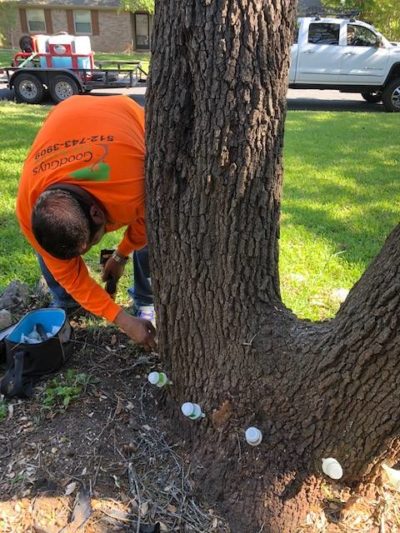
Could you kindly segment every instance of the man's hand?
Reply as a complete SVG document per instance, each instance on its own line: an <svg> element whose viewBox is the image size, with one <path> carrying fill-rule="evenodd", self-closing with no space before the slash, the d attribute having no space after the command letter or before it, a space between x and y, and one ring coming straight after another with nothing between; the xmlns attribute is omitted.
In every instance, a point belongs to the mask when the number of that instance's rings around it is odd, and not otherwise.
<svg viewBox="0 0 400 533"><path fill-rule="evenodd" d="M103 270L102 275L102 279L105 283L108 279L113 278L117 284L124 271L125 266L126 262L119 262L115 261L113 257L110 257L105 264Z"/></svg>
<svg viewBox="0 0 400 533"><path fill-rule="evenodd" d="M118 252L114 252L106 261L103 265L102 272L102 279L106 284L105 288L112 298L115 299L117 288L118 282L124 271L125 265L128 258L125 258L119 255ZM108 250L102 250L102 252L108 252ZM100 261L102 262L102 258Z"/></svg>
<svg viewBox="0 0 400 533"><path fill-rule="evenodd" d="M157 344L155 339L156 331L154 327L150 321L135 317L130 315L124 311L121 311L117 316L114 322L120 328L136 343L144 347L145 351L153 351L157 349Z"/></svg>

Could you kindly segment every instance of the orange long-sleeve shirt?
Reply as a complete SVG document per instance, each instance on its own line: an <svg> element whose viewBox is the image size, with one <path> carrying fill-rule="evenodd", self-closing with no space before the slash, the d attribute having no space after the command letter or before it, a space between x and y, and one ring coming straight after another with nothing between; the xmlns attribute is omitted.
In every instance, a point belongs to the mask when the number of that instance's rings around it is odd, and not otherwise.
<svg viewBox="0 0 400 533"><path fill-rule="evenodd" d="M24 165L17 200L17 215L22 231L35 249L42 257L54 277L77 302L90 312L113 321L121 309L95 280L91 278L84 262L80 257L69 260L61 260L52 256L40 247L33 234L31 224L32 209L39 195L50 186L60 182L78 185L93 195L105 209L107 218L106 233L127 226L117 250L123 255L127 255L134 250L143 247L146 243L144 215L145 194L144 187L144 161L145 153L144 130L144 110L127 96L96 97L92 96L72 96L51 111L36 138Z"/></svg>

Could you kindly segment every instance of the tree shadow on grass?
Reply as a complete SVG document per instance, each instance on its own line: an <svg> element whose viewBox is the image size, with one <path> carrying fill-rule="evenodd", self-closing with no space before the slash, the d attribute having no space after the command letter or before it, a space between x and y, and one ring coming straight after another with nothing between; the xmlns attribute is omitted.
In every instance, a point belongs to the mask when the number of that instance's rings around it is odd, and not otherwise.
<svg viewBox="0 0 400 533"><path fill-rule="evenodd" d="M396 225L395 212L386 213L385 221L380 220L379 225L373 223L364 225L365 216L355 217L350 222L332 217L323 209L312 209L293 206L285 212L285 222L295 226L302 226L314 235L318 239L323 239L331 243L335 254L342 253L346 261L356 264L362 263L365 269L378 253L388 235ZM366 218L370 220L382 219L382 212L378 209L371 207ZM386 232L381 232L383 222L385 222Z"/></svg>
<svg viewBox="0 0 400 533"><path fill-rule="evenodd" d="M398 166L399 160L397 141L398 116L385 116L384 122L381 116L329 113L294 113L288 116L285 143L285 176L282 207L284 224L288 223L304 227L314 236L330 241L337 251L345 251L346 260L356 263L364 262L364 267L373 258L389 233L398 222L400 217Z"/></svg>

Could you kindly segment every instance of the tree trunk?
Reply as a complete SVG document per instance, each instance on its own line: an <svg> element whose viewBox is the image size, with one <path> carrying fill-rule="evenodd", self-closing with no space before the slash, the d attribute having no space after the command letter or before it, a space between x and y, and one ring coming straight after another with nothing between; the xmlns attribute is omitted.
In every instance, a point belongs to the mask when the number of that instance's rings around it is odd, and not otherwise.
<svg viewBox="0 0 400 533"><path fill-rule="evenodd" d="M398 246L400 230L396 229L371 267L352 291L334 321L317 324L299 320L281 303L278 272L279 211L282 182L282 156L288 65L295 16L293 0L170 0L156 5L152 62L147 97L147 147L148 225L160 352L175 385L168 390L175 412L191 442L192 456L205 467L198 479L200 490L228 514L233 532L289 532L294 531L309 507L319 496L322 457L334 457L343 465L345 482L357 484L373 478L381 461L396 456L398 449L398 404L399 356L398 316L400 252ZM192 422L179 415L179 405L185 401L198 402L208 416L200 422ZM244 431L251 424L262 429L264 441L254 449L244 442Z"/></svg>

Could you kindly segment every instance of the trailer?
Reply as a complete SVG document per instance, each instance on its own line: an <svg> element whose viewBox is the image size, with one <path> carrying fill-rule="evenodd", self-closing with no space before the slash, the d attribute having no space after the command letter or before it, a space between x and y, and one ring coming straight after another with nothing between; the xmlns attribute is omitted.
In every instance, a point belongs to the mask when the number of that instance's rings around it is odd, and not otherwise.
<svg viewBox="0 0 400 533"><path fill-rule="evenodd" d="M94 54L91 49L89 36L73 36L63 33L52 36L45 35L23 36L20 40L21 51L14 55L12 66L2 69L6 75L8 87L14 90L16 101L21 102L35 104L41 103L48 93L54 102L58 103L75 94L84 94L96 89L133 87L146 81L146 74L139 61L105 61L96 66L94 59ZM113 63L117 68L106 68Z"/></svg>

